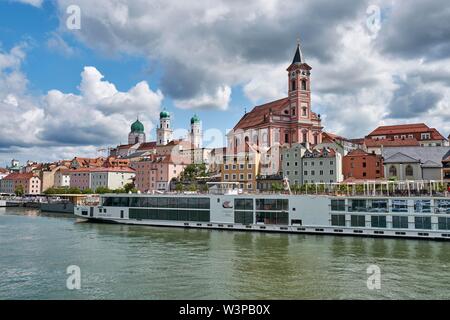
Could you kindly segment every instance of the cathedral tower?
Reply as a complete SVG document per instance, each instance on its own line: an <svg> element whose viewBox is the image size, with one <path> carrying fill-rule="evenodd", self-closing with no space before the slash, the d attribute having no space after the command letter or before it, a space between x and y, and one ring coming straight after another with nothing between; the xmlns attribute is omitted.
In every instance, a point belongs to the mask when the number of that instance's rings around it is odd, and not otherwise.
<svg viewBox="0 0 450 320"><path fill-rule="evenodd" d="M171 126L170 113L165 110L163 110L160 114L160 124L158 128L157 129L157 145L165 145L169 143L172 139L173 130L172 130Z"/></svg>
<svg viewBox="0 0 450 320"><path fill-rule="evenodd" d="M131 126L131 130L128 136L128 144L133 144L142 143L146 142L146 137L143 124L137 119Z"/></svg>
<svg viewBox="0 0 450 320"><path fill-rule="evenodd" d="M192 146L192 148L196 149L202 147L202 135L201 122L198 116L195 114L191 119L191 124L190 139Z"/></svg>

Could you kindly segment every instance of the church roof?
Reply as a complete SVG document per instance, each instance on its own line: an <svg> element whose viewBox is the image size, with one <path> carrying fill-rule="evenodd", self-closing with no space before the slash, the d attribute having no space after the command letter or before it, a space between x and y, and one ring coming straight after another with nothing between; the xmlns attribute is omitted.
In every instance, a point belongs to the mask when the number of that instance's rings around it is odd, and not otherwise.
<svg viewBox="0 0 450 320"><path fill-rule="evenodd" d="M385 159L385 163L394 162L419 162L426 167L433 166L442 166L442 160L449 151L450 153L450 147L392 147L383 149L383 156ZM402 154L402 157L398 156Z"/></svg>
<svg viewBox="0 0 450 320"><path fill-rule="evenodd" d="M170 118L170 113L164 109L164 110L160 112L160 119L166 118Z"/></svg>
<svg viewBox="0 0 450 320"><path fill-rule="evenodd" d="M292 64L300 64L305 62L303 56L300 46L300 44L297 44L297 48L293 59Z"/></svg>
<svg viewBox="0 0 450 320"><path fill-rule="evenodd" d="M191 120L191 124L198 123L200 122L200 118L196 115L198 114L193 114L195 115L191 118L190 122Z"/></svg>
<svg viewBox="0 0 450 320"><path fill-rule="evenodd" d="M286 97L282 99L270 102L259 106L255 106L250 112L245 114L236 125L233 130L244 129L256 126L265 122L266 122L265 116L269 114L271 110L273 114L277 114L281 115L283 109L289 105L289 98Z"/></svg>
<svg viewBox="0 0 450 320"><path fill-rule="evenodd" d="M144 131L144 127L142 123L137 119L131 126L131 132L136 133L143 133Z"/></svg>

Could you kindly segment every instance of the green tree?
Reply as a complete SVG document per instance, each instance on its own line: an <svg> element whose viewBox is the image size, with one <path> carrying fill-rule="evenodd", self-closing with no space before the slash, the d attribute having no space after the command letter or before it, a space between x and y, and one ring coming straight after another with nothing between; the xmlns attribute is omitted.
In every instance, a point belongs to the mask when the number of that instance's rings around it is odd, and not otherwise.
<svg viewBox="0 0 450 320"><path fill-rule="evenodd" d="M189 187L189 191L193 191L191 192L197 191L197 185L195 184L191 184Z"/></svg>
<svg viewBox="0 0 450 320"><path fill-rule="evenodd" d="M181 174L180 177L182 181L188 181L190 182L195 181L196 178L202 177L206 177L208 176L207 172L207 168L205 164L191 164L187 166L186 167Z"/></svg>
<svg viewBox="0 0 450 320"><path fill-rule="evenodd" d="M23 185L19 184L21 185L16 186L15 191L16 196L23 196L24 194L24 189Z"/></svg>
<svg viewBox="0 0 450 320"><path fill-rule="evenodd" d="M84 190L81 192L84 194L94 194L94 191L92 189L88 188Z"/></svg>
<svg viewBox="0 0 450 320"><path fill-rule="evenodd" d="M274 191L279 192L283 190L284 189L282 184L277 182L271 184L271 189Z"/></svg>
<svg viewBox="0 0 450 320"><path fill-rule="evenodd" d="M98 187L95 191L95 193L100 194L112 193L112 192L109 188L105 187Z"/></svg>
<svg viewBox="0 0 450 320"><path fill-rule="evenodd" d="M132 183L128 183L124 185L124 187L125 193L129 193L130 192L135 193L137 192L137 188L136 190L134 183L130 182Z"/></svg>
<svg viewBox="0 0 450 320"><path fill-rule="evenodd" d="M183 184L179 182L179 183L176 184L175 189L177 192L181 192L185 189L184 188Z"/></svg>

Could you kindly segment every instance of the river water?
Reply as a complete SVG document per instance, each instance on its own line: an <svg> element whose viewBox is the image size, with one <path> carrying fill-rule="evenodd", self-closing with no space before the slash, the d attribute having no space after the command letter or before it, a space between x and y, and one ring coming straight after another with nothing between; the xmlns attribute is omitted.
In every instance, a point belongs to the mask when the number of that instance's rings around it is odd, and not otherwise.
<svg viewBox="0 0 450 320"><path fill-rule="evenodd" d="M410 299L450 299L450 242L438 242L426 240L377 239L357 237L283 234L184 229L85 223L69 215L55 214L42 214L35 210L12 208L0 208L0 299ZM77 290L66 289L67 267L72 265L79 266L81 273L81 288ZM367 267L377 265L381 272L381 288L370 290L367 285Z"/></svg>

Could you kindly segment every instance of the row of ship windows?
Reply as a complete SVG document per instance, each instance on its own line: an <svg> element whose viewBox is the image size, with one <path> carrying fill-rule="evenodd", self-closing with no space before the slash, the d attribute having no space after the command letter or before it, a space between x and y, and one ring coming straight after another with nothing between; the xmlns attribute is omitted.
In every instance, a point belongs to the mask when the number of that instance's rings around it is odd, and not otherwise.
<svg viewBox="0 0 450 320"><path fill-rule="evenodd" d="M333 199L331 202L331 210L334 211L363 212L409 212L408 201L401 199L392 200L392 203L389 207L389 203L387 199L373 199L369 200L363 199L350 199L348 205L345 204L345 200L341 199ZM419 213L432 213L433 211L436 213L450 213L450 200L435 200L436 205L433 207L430 200L414 200L414 212Z"/></svg>
<svg viewBox="0 0 450 320"><path fill-rule="evenodd" d="M407 229L409 228L408 217L404 216L392 216L392 228ZM415 217L414 224L416 229L425 229L430 230L432 229L431 222L431 217ZM371 227L376 228L387 228L386 216L371 216ZM366 217L363 215L351 215L350 226L352 227L366 227ZM345 215L331 215L331 226L346 226ZM450 230L450 218L446 217L438 217L438 230Z"/></svg>
<svg viewBox="0 0 450 320"><path fill-rule="evenodd" d="M103 206L124 207L143 207L166 208L181 208L204 209L210 209L210 198L198 198L194 197L190 198L182 197L176 198L178 197L103 197Z"/></svg>
<svg viewBox="0 0 450 320"><path fill-rule="evenodd" d="M256 223L260 224L281 225L288 225L289 217L288 212L256 212ZM234 211L234 219L235 223L248 225L250 224L254 224L253 212L243 211Z"/></svg>
<svg viewBox="0 0 450 320"><path fill-rule="evenodd" d="M187 210L165 209L129 209L129 218L132 219L141 220L145 219L150 220L157 220L180 221L191 221L206 222L210 222L210 211L208 210L203 211L197 210Z"/></svg>
<svg viewBox="0 0 450 320"><path fill-rule="evenodd" d="M288 199L255 199L256 206L256 210L262 210L283 211L288 211L289 205ZM253 210L253 199L250 198L248 199L243 198L241 199L236 198L234 201L234 206L235 210Z"/></svg>

